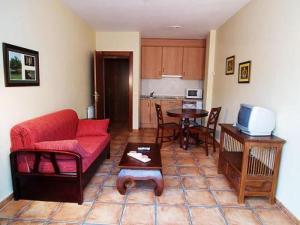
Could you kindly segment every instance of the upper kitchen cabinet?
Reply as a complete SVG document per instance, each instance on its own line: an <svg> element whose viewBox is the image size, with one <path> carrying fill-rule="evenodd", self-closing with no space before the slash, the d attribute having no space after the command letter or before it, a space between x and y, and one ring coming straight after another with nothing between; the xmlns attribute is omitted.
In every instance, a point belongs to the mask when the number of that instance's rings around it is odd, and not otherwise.
<svg viewBox="0 0 300 225"><path fill-rule="evenodd" d="M142 78L145 79L157 79L161 78L162 70L162 47L150 46L145 46L143 47L142 48Z"/></svg>
<svg viewBox="0 0 300 225"><path fill-rule="evenodd" d="M205 48L191 47L186 47L184 48L183 57L183 79L190 80L202 80L204 79L205 59Z"/></svg>
<svg viewBox="0 0 300 225"><path fill-rule="evenodd" d="M163 47L163 51L162 70L162 74L164 74L171 75L169 74L176 75L182 75L183 51L183 47Z"/></svg>
<svg viewBox="0 0 300 225"><path fill-rule="evenodd" d="M193 80L204 80L205 54L206 43L205 39L196 39L192 40L182 39L163 39L143 38L142 41L142 79L157 79L161 78L161 75L182 75L182 79Z"/></svg>

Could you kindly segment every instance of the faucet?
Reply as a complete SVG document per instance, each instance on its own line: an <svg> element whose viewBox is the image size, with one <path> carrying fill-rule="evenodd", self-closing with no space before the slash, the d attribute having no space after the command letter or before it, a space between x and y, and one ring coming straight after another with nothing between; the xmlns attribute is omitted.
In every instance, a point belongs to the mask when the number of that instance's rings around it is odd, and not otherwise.
<svg viewBox="0 0 300 225"><path fill-rule="evenodd" d="M150 93L150 98L153 98L154 97L153 94L154 96L154 91Z"/></svg>

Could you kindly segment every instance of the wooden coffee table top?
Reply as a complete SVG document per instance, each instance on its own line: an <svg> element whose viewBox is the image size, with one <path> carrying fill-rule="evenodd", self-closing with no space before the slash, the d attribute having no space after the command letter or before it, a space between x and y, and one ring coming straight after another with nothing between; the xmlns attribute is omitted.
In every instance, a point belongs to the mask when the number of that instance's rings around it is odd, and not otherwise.
<svg viewBox="0 0 300 225"><path fill-rule="evenodd" d="M159 145L154 143L128 143L119 164L119 167L123 169L134 169L153 170L157 170L162 169L162 167L160 151ZM137 151L137 148L138 147L151 147L150 151L138 151L139 152L148 156L151 160L150 162L145 163L126 155L130 151Z"/></svg>

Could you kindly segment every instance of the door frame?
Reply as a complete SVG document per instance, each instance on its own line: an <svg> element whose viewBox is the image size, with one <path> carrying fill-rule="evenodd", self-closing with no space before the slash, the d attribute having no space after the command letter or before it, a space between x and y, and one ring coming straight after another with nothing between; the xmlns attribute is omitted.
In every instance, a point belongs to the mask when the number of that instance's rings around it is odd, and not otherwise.
<svg viewBox="0 0 300 225"><path fill-rule="evenodd" d="M132 125L133 117L132 119L133 113L132 115L133 99L133 52L131 51L98 51L102 53L102 65L103 65L104 61L104 59L111 58L117 59L120 58L124 58L128 59L129 66L128 75L128 86L129 84L128 91L128 116L128 130L131 131L132 131ZM104 75L104 67L102 66L103 73Z"/></svg>

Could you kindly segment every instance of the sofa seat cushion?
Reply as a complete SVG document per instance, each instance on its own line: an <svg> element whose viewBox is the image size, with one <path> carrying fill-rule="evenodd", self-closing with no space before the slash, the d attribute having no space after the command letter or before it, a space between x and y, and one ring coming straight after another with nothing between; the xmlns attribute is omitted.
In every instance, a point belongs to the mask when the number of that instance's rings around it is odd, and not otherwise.
<svg viewBox="0 0 300 225"><path fill-rule="evenodd" d="M110 136L109 134L105 134L107 135L95 136L77 137L76 139L81 147L89 154L88 157L84 157L86 158L90 158L93 160L95 160L99 154L101 154L109 142L110 140Z"/></svg>
<svg viewBox="0 0 300 225"><path fill-rule="evenodd" d="M97 136L79 137L73 141L78 141L78 143L81 147L88 154L82 155L82 169L84 173L95 160L104 150L108 144L110 140L109 134L101 136ZM58 157L57 162L61 173L76 173L76 162L74 159L66 157ZM21 172L28 172L32 171L34 163L34 159L33 155L29 155L27 152L22 158L21 156L18 165L18 170ZM39 172L44 173L54 173L54 169L48 157L43 157L40 164L39 168Z"/></svg>

